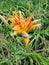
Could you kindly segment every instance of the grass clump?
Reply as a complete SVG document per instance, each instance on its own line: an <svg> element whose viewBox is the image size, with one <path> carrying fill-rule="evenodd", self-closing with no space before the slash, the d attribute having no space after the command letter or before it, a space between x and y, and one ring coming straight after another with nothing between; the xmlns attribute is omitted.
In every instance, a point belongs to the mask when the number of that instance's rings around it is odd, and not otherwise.
<svg viewBox="0 0 49 65"><path fill-rule="evenodd" d="M35 14L36 15L32 18L33 20L37 19L41 19L41 24L42 26L40 28L34 29L28 32L30 36L30 40L28 48L24 48L26 47L24 46L25 44L22 40L20 36L22 35L18 36L20 35L13 36L12 37L10 33L14 31L13 30L3 23L2 22L1 18L0 21L0 65L49 65L49 1L47 0L0 0L0 15L3 15L8 22L7 17L12 14L12 11L16 11L18 13L19 10L23 11L22 12L23 17L26 18L29 14L30 16L30 13L34 12Z"/></svg>

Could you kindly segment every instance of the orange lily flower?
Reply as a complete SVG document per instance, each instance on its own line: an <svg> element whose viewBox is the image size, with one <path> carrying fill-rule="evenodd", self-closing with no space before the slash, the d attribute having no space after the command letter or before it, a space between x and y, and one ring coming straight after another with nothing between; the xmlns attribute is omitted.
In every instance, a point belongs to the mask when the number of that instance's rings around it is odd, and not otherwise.
<svg viewBox="0 0 49 65"><path fill-rule="evenodd" d="M22 16L21 11L19 11L19 15L16 14L14 10L13 15L14 16L9 16L8 19L9 21L10 19L11 23L10 25L14 31L14 35L21 33L22 33L22 39L25 41L26 45L25 45L27 48L29 41L29 36L27 32L34 28L38 27L39 26L41 25L36 23L41 21L39 20L41 19L37 20L31 21L31 18L35 15L32 13L31 12L30 16L28 16L25 20Z"/></svg>

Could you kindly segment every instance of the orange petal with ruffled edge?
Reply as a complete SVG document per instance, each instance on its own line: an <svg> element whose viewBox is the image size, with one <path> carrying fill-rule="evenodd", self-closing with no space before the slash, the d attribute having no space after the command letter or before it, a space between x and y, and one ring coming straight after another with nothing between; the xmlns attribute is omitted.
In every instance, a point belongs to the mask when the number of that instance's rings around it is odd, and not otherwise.
<svg viewBox="0 0 49 65"><path fill-rule="evenodd" d="M12 12L12 13L15 19L18 20L19 20L19 16L17 15L15 11Z"/></svg>
<svg viewBox="0 0 49 65"><path fill-rule="evenodd" d="M30 21L34 15L34 13L31 13L26 19L26 23L25 21L26 27L30 22Z"/></svg>
<svg viewBox="0 0 49 65"><path fill-rule="evenodd" d="M42 20L40 18L39 20L35 20L29 23L27 27L26 28L27 32L28 31L39 26L41 24L36 24Z"/></svg>
<svg viewBox="0 0 49 65"><path fill-rule="evenodd" d="M8 19L9 20L11 21L9 22L15 23L16 22L14 17L13 16L9 16Z"/></svg>
<svg viewBox="0 0 49 65"><path fill-rule="evenodd" d="M14 26L13 30L20 30L21 29L19 25L15 25L17 26Z"/></svg>
<svg viewBox="0 0 49 65"><path fill-rule="evenodd" d="M33 25L30 25L30 27L28 27L28 31L34 28L41 26L41 24L37 24Z"/></svg>

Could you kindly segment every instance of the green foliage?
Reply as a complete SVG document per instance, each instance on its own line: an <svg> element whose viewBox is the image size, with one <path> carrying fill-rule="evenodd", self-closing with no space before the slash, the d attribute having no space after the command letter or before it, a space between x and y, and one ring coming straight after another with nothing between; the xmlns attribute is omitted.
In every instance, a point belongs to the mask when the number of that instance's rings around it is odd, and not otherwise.
<svg viewBox="0 0 49 65"><path fill-rule="evenodd" d="M41 27L31 30L28 32L30 36L30 40L28 48L25 48L25 43L24 43L19 35L13 36L10 34L14 31L11 29L6 25L2 23L2 20L0 20L0 65L49 65L49 1L47 0L0 0L0 14L4 16L5 16L6 20L8 21L6 17L9 17L7 16L11 15L12 11L14 11L15 10L18 14L18 10L21 10L22 12L22 16L23 14L24 18L28 16L30 13L34 12L35 14L36 15L32 18L33 20L37 19L41 19Z"/></svg>

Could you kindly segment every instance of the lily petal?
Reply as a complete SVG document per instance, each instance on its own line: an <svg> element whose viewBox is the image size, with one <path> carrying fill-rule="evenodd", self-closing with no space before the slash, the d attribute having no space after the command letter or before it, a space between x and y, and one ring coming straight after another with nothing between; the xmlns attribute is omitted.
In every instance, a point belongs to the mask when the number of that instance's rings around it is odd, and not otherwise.
<svg viewBox="0 0 49 65"><path fill-rule="evenodd" d="M29 24L31 19L34 15L34 13L31 13L30 16L29 15L26 19L26 22L25 22L27 26Z"/></svg>
<svg viewBox="0 0 49 65"><path fill-rule="evenodd" d="M13 16L9 16L8 19L9 20L11 21L9 22L15 23L15 18Z"/></svg>
<svg viewBox="0 0 49 65"><path fill-rule="evenodd" d="M41 26L41 24L37 24L33 25L30 25L30 27L28 27L28 31L34 28Z"/></svg>
<svg viewBox="0 0 49 65"><path fill-rule="evenodd" d="M40 19L32 21L31 22L32 25L36 24L42 20Z"/></svg>
<svg viewBox="0 0 49 65"><path fill-rule="evenodd" d="M13 11L13 15L17 21L18 19L19 21L19 16L17 15L15 11Z"/></svg>
<svg viewBox="0 0 49 65"><path fill-rule="evenodd" d="M20 30L21 29L19 25L15 25L17 26L14 26L13 30Z"/></svg>

